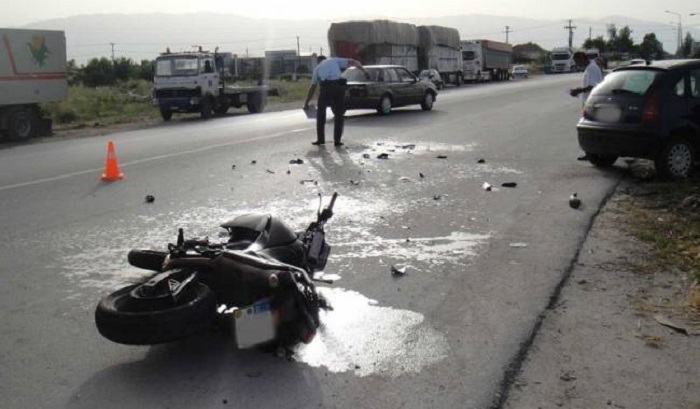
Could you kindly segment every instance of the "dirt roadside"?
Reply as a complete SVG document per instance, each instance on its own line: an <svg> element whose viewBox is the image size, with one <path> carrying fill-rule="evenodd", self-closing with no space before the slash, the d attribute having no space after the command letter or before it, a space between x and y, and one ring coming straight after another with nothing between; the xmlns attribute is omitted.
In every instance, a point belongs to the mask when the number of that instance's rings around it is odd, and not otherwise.
<svg viewBox="0 0 700 409"><path fill-rule="evenodd" d="M688 324L689 275L677 271L635 272L633 266L643 262L653 254L649 245L634 238L627 227L630 215L622 205L627 195L645 194L630 181L623 181L596 218L568 279L554 305L545 312L541 325L514 381L504 407L509 409L562 408L617 408L652 409L663 408L700 409L700 336L686 334L662 325L655 318L664 318L677 324L686 323L688 330L700 332L700 325L695 314L689 316L696 319Z"/></svg>

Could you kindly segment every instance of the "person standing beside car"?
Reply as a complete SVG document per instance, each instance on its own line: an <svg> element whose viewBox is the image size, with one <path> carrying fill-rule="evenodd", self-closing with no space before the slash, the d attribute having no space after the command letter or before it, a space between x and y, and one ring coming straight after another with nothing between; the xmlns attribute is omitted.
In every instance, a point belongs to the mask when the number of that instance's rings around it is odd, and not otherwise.
<svg viewBox="0 0 700 409"><path fill-rule="evenodd" d="M330 107L334 115L334 145L338 147L344 145L341 141L344 125L346 80L341 77L342 71L351 66L361 69L368 78L368 73L358 61L351 59L332 57L319 56L317 59L318 65L314 70L312 75L311 82L303 108L306 111L309 107L309 103L316 91L317 86L320 88L316 116L317 140L311 144L320 146L325 144L326 107Z"/></svg>
<svg viewBox="0 0 700 409"><path fill-rule="evenodd" d="M578 52L574 53L574 60L578 68L584 70L583 85L582 87L574 88L570 90L570 95L575 97L581 95L582 105L586 100L591 90L603 80L603 70L595 60L589 61L588 56L583 52Z"/></svg>
<svg viewBox="0 0 700 409"><path fill-rule="evenodd" d="M595 60L590 61L587 55L583 52L578 52L574 53L574 61L579 69L584 69L583 86L581 87L570 89L570 95L574 97L581 96L582 105L583 107L591 91L594 87L603 81L603 70L600 64ZM589 159L587 154L582 155L576 159L584 161Z"/></svg>

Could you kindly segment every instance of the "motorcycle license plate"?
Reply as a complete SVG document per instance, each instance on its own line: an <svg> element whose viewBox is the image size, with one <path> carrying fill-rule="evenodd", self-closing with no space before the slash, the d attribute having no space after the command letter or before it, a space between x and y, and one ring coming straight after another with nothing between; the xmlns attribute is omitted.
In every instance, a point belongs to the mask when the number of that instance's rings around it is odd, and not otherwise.
<svg viewBox="0 0 700 409"><path fill-rule="evenodd" d="M274 321L270 304L269 299L265 298L258 301L250 306L238 309L234 312L235 334L237 344L239 348L247 348L274 339L275 335Z"/></svg>

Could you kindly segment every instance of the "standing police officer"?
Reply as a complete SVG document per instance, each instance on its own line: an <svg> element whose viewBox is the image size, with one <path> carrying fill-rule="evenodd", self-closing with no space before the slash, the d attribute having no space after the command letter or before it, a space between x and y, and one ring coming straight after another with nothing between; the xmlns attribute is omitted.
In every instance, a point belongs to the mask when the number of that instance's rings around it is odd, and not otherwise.
<svg viewBox="0 0 700 409"><path fill-rule="evenodd" d="M334 146L340 146L344 145L341 141L344 124L346 80L341 77L341 72L350 66L359 68L369 77L368 73L357 60L350 59L320 56L317 58L318 64L312 73L311 85L308 91L304 106L304 110L308 109L309 102L313 97L316 91L317 86L321 86L318 100L317 119L317 140L311 144L319 146L325 144L325 134L326 108L330 106L335 118L334 121Z"/></svg>

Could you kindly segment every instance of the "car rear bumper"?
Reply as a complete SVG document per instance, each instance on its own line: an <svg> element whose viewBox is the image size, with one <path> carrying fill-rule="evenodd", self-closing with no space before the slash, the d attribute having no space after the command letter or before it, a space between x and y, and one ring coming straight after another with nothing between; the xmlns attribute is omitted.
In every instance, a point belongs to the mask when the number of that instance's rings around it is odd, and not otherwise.
<svg viewBox="0 0 700 409"><path fill-rule="evenodd" d="M654 154L660 146L660 138L657 132L652 127L632 126L622 126L618 127L610 126L598 126L588 123L582 119L577 126L578 140L580 146L583 151L593 154L623 156L646 158L653 158Z"/></svg>

